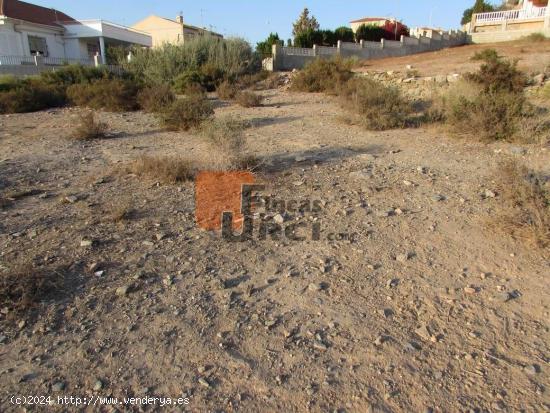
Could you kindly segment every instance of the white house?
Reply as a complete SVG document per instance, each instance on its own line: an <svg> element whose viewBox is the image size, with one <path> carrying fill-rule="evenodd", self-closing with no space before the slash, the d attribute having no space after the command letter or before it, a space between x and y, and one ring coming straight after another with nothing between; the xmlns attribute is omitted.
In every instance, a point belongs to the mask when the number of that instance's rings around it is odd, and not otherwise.
<svg viewBox="0 0 550 413"><path fill-rule="evenodd" d="M152 40L149 34L130 28L100 20L92 20L78 21L62 12L17 0L0 0L0 64L20 64L28 61L37 55L43 56L45 64L59 64L63 62L79 62L86 63L94 60L94 56L99 55L102 63L106 63L106 48L111 45L136 45L144 47L152 47Z"/></svg>

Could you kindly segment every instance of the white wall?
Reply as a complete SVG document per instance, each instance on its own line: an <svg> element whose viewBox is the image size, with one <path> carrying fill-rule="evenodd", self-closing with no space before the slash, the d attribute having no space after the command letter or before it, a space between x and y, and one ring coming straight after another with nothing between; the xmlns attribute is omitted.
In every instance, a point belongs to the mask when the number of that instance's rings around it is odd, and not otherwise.
<svg viewBox="0 0 550 413"><path fill-rule="evenodd" d="M11 20L6 20L4 24L0 25L0 54L6 55L25 56L30 56L28 36L33 36L45 38L48 48L49 57L60 58L65 58L64 42L61 29L50 28L38 25L28 24L15 24Z"/></svg>
<svg viewBox="0 0 550 413"><path fill-rule="evenodd" d="M0 25L0 55L16 56L20 56L24 53L23 49L22 38L21 34L14 31L13 24L6 21L5 23Z"/></svg>

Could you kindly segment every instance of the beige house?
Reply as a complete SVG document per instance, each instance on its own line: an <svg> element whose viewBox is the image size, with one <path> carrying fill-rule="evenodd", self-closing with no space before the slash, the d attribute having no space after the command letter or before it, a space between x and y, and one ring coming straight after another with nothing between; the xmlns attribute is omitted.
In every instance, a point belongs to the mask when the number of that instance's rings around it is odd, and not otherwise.
<svg viewBox="0 0 550 413"><path fill-rule="evenodd" d="M145 32L151 35L154 48L166 43L173 44L180 44L196 36L200 36L209 35L217 37L221 39L223 36L217 33L205 29L183 23L183 16L178 15L175 20L172 20L154 15L152 15L131 26L133 29Z"/></svg>

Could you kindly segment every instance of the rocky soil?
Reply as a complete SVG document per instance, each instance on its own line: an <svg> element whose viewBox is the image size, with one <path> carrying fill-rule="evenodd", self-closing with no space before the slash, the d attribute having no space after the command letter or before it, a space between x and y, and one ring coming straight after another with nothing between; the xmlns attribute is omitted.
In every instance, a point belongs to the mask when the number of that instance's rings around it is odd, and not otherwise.
<svg viewBox="0 0 550 413"><path fill-rule="evenodd" d="M0 276L31 262L62 280L58 289L38 303L32 313L15 315L2 308L0 323L0 391L2 411L39 411L45 408L11 405L10 396L188 397L190 403L185 407L135 406L47 406L46 411L147 411L478 412L549 411L549 262L544 251L533 249L488 225L500 205L493 177L500 161L512 156L544 176L550 176L550 147L542 145L483 144L453 139L433 128L370 132L342 123L343 111L331 97L270 90L263 107L246 109L219 102L215 115L233 114L253 122L247 133L250 149L264 160L257 179L267 185L266 193L283 200L320 201L323 207L317 217L297 212L282 214L284 221L322 222L321 241L259 240L233 244L194 226L194 184L162 185L120 172L119 165L144 154L176 154L208 159L207 148L197 134L163 132L153 117L142 113L99 114L113 132L111 138L85 143L70 140L79 109L64 109L0 117L0 189L2 196L20 194L0 211ZM122 206L132 211L129 220L115 223L112 213ZM354 234L353 239L327 240L329 234Z"/></svg>

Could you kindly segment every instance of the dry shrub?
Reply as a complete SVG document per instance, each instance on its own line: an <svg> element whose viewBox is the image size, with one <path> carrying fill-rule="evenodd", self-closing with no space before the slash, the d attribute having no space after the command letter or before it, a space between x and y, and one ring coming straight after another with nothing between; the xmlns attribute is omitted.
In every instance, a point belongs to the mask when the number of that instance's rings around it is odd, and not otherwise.
<svg viewBox="0 0 550 413"><path fill-rule="evenodd" d="M237 103L241 106L246 108L257 107L262 105L263 97L255 93L248 91L242 91L237 94L235 98Z"/></svg>
<svg viewBox="0 0 550 413"><path fill-rule="evenodd" d="M145 177L166 184L173 184L181 182L185 182L193 179L196 171L196 166L193 161L181 157L171 156L142 156L128 165L126 171L141 177Z"/></svg>
<svg viewBox="0 0 550 413"><path fill-rule="evenodd" d="M28 265L16 269L11 272L0 274L0 308L6 308L15 316L21 316L36 307L38 303L52 298L61 291L64 285L64 273L65 269L59 268L54 269L36 268Z"/></svg>
<svg viewBox="0 0 550 413"><path fill-rule="evenodd" d="M501 164L497 174L497 179L500 183L501 209L496 221L499 226L509 232L516 238L527 241L532 245L545 249L546 253L550 253L550 193L545 189L543 180L530 171L525 166L519 165L516 161L510 160Z"/></svg>
<svg viewBox="0 0 550 413"><path fill-rule="evenodd" d="M188 130L192 128L200 126L200 124L211 117L215 113L211 104L203 95L190 95L176 101L164 111L159 114L162 123L166 129L173 131Z"/></svg>
<svg viewBox="0 0 550 413"><path fill-rule="evenodd" d="M362 79L356 78L349 81L341 87L339 92L343 105L355 114L359 116L360 122L367 128L373 130L383 130L406 127L409 123L409 118L413 111L413 107L411 102L405 98L397 87L387 86L374 80L365 78Z"/></svg>
<svg viewBox="0 0 550 413"><path fill-rule="evenodd" d="M466 79L481 86L484 92L504 92L522 94L527 83L527 79L524 73L517 69L517 61L510 61L499 57L491 53L487 54L481 58L484 62L477 72L465 74Z"/></svg>
<svg viewBox="0 0 550 413"><path fill-rule="evenodd" d="M219 169L223 170L240 169L251 169L258 165L258 160L252 155L246 153L246 139L243 131L251 125L249 123L233 117L227 116L204 123L201 129L202 134L206 139L213 149L211 152L208 160L210 169Z"/></svg>
<svg viewBox="0 0 550 413"><path fill-rule="evenodd" d="M31 112L49 108L63 106L66 102L66 98L63 86L47 84L40 79L24 79L22 80L17 80L10 84L4 84L0 91L0 114Z"/></svg>
<svg viewBox="0 0 550 413"><path fill-rule="evenodd" d="M93 112L91 111L80 115L80 119L79 124L76 129L73 137L78 140L88 140L104 138L106 133L108 129L107 124L96 120Z"/></svg>
<svg viewBox="0 0 550 413"><path fill-rule="evenodd" d="M89 83L75 84L68 87L67 92L68 97L71 102L76 105L116 112L131 111L137 109L137 96L139 89L138 85L134 81L118 79L102 79Z"/></svg>
<svg viewBox="0 0 550 413"><path fill-rule="evenodd" d="M516 62L511 62L500 58L491 52L486 52L480 57L486 61L477 72L466 75L464 81L459 82L451 87L446 94L442 95L431 111L432 118L438 113L440 119L445 120L451 131L459 135L476 137L475 139L488 142L499 140L511 140L526 139L526 136L519 133L526 121L533 121L537 115L535 109L527 102L524 92L526 81L524 74L517 69Z"/></svg>
<svg viewBox="0 0 550 413"><path fill-rule="evenodd" d="M291 86L292 90L312 93L317 92L325 92L331 94L336 94L343 84L344 84L353 77L352 68L353 64L351 60L345 60L337 58L331 60L317 59L310 63L293 78Z"/></svg>
<svg viewBox="0 0 550 413"><path fill-rule="evenodd" d="M236 96L239 90L237 85L232 82L226 80L220 84L217 89L217 94L220 99L227 100L233 100Z"/></svg>
<svg viewBox="0 0 550 413"><path fill-rule="evenodd" d="M487 142L498 140L512 140L518 130L518 126L528 114L525 110L525 99L523 95L506 92L485 92L479 94L476 98L471 100L463 96L455 96L449 103L446 114L446 121L455 133L474 137L479 140Z"/></svg>
<svg viewBox="0 0 550 413"><path fill-rule="evenodd" d="M154 113L160 112L164 110L174 102L176 98L170 86L166 84L161 84L147 87L143 89L138 93L137 100L138 104L145 112Z"/></svg>

